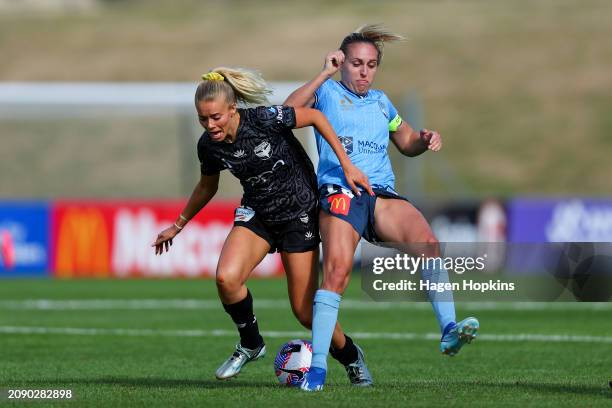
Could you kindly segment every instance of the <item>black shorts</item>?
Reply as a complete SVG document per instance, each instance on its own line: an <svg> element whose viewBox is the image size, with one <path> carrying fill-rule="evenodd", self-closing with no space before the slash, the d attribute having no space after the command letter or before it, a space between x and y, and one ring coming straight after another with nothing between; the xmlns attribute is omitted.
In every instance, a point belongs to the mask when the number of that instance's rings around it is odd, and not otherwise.
<svg viewBox="0 0 612 408"><path fill-rule="evenodd" d="M268 242L271 248L269 253L282 252L297 253L311 251L318 248L320 241L318 222L318 207L315 205L312 209L302 214L296 219L282 223L275 224L267 223L260 219L254 210L249 207L243 206L236 208L235 213L234 226L239 226L247 228Z"/></svg>

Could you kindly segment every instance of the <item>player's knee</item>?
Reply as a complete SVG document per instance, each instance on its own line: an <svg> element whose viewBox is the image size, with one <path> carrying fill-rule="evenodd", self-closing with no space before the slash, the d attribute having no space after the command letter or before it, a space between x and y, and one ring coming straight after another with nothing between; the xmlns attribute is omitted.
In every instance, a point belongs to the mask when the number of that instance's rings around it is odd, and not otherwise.
<svg viewBox="0 0 612 408"><path fill-rule="evenodd" d="M219 268L216 273L216 285L219 292L229 294L233 293L239 290L241 285L237 280L232 278L237 274L233 274L229 271L223 268Z"/></svg>

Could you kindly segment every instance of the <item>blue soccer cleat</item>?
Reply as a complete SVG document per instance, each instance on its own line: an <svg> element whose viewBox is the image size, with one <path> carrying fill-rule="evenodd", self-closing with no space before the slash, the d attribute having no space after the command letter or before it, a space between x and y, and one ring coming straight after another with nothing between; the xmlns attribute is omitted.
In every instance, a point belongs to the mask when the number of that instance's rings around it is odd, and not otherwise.
<svg viewBox="0 0 612 408"><path fill-rule="evenodd" d="M446 326L443 333L440 344L440 351L444 354L451 356L456 355L465 344L471 343L474 338L476 338L479 327L479 321L474 317L469 317L457 323L451 323Z"/></svg>
<svg viewBox="0 0 612 408"><path fill-rule="evenodd" d="M300 388L301 390L310 392L317 391L322 391L325 382L326 376L326 370L318 367L311 367L309 371L306 374L301 384Z"/></svg>

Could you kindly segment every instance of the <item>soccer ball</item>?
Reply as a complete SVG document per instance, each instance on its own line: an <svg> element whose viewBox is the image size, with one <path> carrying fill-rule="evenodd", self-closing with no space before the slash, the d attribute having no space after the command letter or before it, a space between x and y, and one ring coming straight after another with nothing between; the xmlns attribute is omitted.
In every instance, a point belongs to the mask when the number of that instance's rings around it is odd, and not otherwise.
<svg viewBox="0 0 612 408"><path fill-rule="evenodd" d="M312 345L309 341L303 340L292 340L282 346L279 350L274 361L274 365L275 373L280 383L287 386L299 386L303 380L306 372L308 372L311 364L312 354Z"/></svg>

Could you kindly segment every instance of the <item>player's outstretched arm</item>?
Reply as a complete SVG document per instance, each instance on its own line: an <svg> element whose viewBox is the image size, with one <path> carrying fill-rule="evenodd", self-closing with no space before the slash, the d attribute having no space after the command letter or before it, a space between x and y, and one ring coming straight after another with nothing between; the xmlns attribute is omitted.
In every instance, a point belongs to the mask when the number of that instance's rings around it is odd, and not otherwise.
<svg viewBox="0 0 612 408"><path fill-rule="evenodd" d="M395 132L391 132L391 139L398 149L402 154L411 157L417 156L428 150L436 152L442 148L442 138L438 132L425 129L423 129L419 132L416 131L405 122L403 122Z"/></svg>
<svg viewBox="0 0 612 408"><path fill-rule="evenodd" d="M173 225L160 232L152 246L155 247L155 253L161 255L165 251L167 252L172 244L173 238L181 231L191 218L195 216L214 196L218 190L219 174L208 176L203 174L200 180L196 185L188 201L183 210Z"/></svg>
<svg viewBox="0 0 612 408"><path fill-rule="evenodd" d="M308 126L314 126L321 135L327 141L338 158L344 172L347 182L351 188L357 195L361 194L357 185L363 187L370 195L374 195L366 175L361 172L350 160L331 125L323 113L315 109L307 108L295 108L296 124L296 128L300 128Z"/></svg>
<svg viewBox="0 0 612 408"><path fill-rule="evenodd" d="M315 92L325 81L333 76L337 72L344 61L345 57L343 52L339 50L330 52L326 55L323 70L312 80L308 82L290 94L283 104L283 105L295 107L313 107L315 100Z"/></svg>

